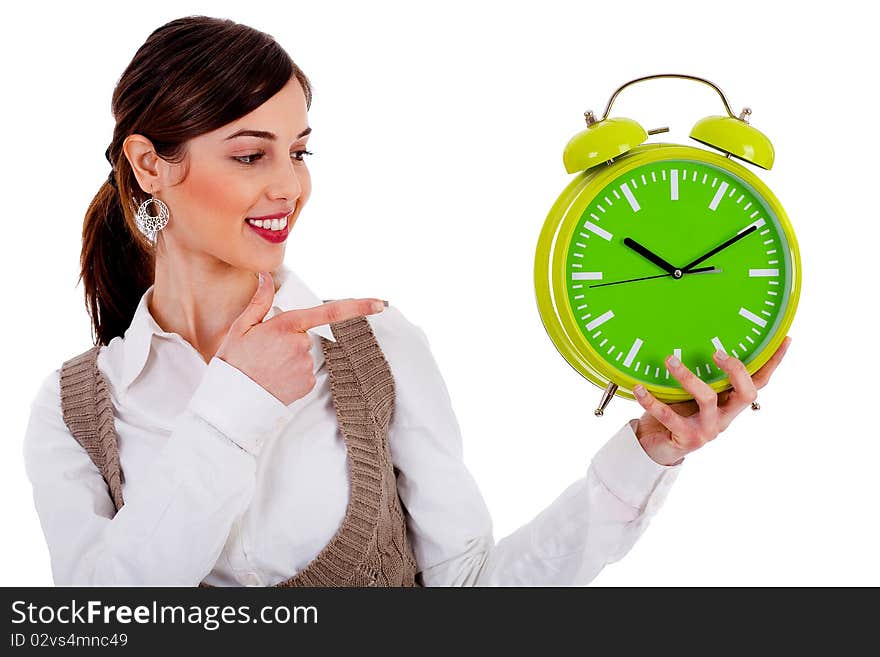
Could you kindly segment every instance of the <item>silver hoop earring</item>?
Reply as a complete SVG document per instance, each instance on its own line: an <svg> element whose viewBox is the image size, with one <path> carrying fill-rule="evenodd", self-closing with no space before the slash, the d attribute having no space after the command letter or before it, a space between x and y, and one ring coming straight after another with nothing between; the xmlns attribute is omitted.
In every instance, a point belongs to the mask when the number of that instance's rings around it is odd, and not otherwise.
<svg viewBox="0 0 880 657"><path fill-rule="evenodd" d="M169 218L169 210L166 204L155 196L150 198L141 203L136 214L136 221L139 228L151 241L155 240L157 232L161 230L167 225ZM150 203L155 203L158 208L158 214L154 216L149 215L148 208Z"/></svg>

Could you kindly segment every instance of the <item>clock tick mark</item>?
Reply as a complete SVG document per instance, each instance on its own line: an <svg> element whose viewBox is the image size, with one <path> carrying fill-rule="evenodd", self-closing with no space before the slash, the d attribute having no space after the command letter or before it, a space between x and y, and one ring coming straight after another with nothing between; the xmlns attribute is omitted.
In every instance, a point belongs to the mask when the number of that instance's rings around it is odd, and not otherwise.
<svg viewBox="0 0 880 657"><path fill-rule="evenodd" d="M767 322L763 319L754 313L750 311L744 307L741 307L738 312L739 315L745 318L763 328L766 326Z"/></svg>
<svg viewBox="0 0 880 657"><path fill-rule="evenodd" d="M593 330L607 321L611 319L615 316L612 310L608 310L588 324L586 327L589 332Z"/></svg>
<svg viewBox="0 0 880 657"><path fill-rule="evenodd" d="M640 206L638 202L635 198L632 192L628 186L626 182L621 185L621 190L635 213L640 210Z"/></svg>
<svg viewBox="0 0 880 657"><path fill-rule="evenodd" d="M625 367L629 367L637 354L643 343L643 342L640 338L636 338L628 353L624 362Z"/></svg>
<svg viewBox="0 0 880 657"><path fill-rule="evenodd" d="M722 182L715 194L709 206L709 210L715 211L724 195L724 194L728 187L728 183Z"/></svg>
<svg viewBox="0 0 880 657"><path fill-rule="evenodd" d="M671 200L679 200L678 186L678 182L677 169L672 169L670 179L670 186Z"/></svg>
<svg viewBox="0 0 880 657"><path fill-rule="evenodd" d="M591 222L587 221L584 224L584 228L609 242L613 237L611 233L601 228L597 225Z"/></svg>

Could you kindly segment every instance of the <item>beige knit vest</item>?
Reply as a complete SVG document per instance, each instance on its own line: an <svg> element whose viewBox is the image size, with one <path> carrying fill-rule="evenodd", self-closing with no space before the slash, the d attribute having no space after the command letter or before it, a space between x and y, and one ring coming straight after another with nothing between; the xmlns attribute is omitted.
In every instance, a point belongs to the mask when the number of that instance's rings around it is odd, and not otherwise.
<svg viewBox="0 0 880 657"><path fill-rule="evenodd" d="M394 381L388 365L365 316L329 324L337 342L321 338L337 419L346 443L350 484L349 502L340 528L331 540L303 570L274 586L420 586L415 580L417 567L406 532L406 524L396 485L396 473L391 460L387 437L395 396ZM61 371L61 401L64 420L74 438L83 446L103 476L117 512L123 506L122 489L123 474L120 467L112 401L107 382L97 366L98 345L63 363ZM212 586L203 582L198 586Z"/></svg>

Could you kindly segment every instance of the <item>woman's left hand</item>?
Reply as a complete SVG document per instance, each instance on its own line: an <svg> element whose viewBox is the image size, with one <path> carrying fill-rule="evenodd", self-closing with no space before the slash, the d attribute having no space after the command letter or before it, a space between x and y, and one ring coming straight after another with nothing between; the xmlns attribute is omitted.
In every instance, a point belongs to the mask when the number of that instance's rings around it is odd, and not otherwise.
<svg viewBox="0 0 880 657"><path fill-rule="evenodd" d="M648 391L641 397L636 393L637 399L646 412L639 420L636 435L643 448L654 461L664 465L677 465L686 454L700 448L727 428L734 418L757 398L757 390L763 388L787 351L791 338L787 336L771 358L751 378L743 362L731 356L724 360L714 359L718 366L728 374L733 389L717 393L680 362L676 365L670 362L671 356L666 361L668 370L695 399L668 405L658 400Z"/></svg>

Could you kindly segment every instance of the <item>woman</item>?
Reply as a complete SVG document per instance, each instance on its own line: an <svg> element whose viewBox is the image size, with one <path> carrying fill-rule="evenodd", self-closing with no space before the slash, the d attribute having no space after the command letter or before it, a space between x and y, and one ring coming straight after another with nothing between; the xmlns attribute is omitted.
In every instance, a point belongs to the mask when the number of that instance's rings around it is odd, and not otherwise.
<svg viewBox="0 0 880 657"><path fill-rule="evenodd" d="M283 263L285 240L311 193L307 164L309 81L271 36L227 20L191 16L169 22L150 35L119 80L111 103L117 126L106 154L113 170L88 209L84 222L81 273L97 344L48 375L33 404L25 444L26 465L58 585L567 585L588 583L605 564L623 556L646 527L678 473L685 455L715 437L756 395L779 362L789 341L753 379L735 357L717 363L730 375L734 390L717 395L679 363L668 368L697 401L667 406L647 394L640 399L646 414L625 424L594 457L587 473L533 520L495 545L488 509L462 460L462 442L447 391L422 331L378 298L323 302Z"/></svg>

